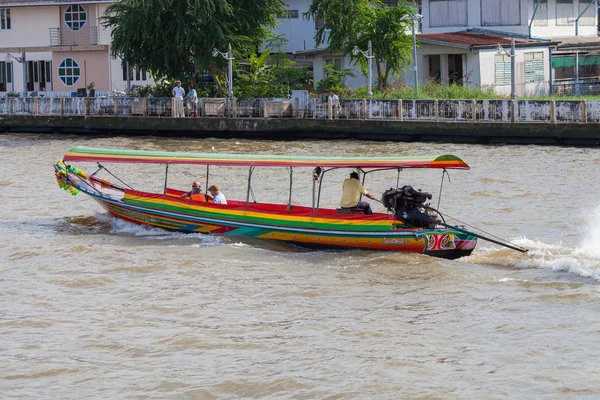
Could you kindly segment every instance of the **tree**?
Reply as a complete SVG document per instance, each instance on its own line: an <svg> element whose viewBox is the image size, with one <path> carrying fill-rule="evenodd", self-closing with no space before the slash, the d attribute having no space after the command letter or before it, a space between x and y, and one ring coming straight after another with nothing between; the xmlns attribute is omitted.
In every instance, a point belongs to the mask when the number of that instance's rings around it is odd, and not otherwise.
<svg viewBox="0 0 600 400"><path fill-rule="evenodd" d="M397 75L411 62L412 40L406 33L411 27L410 15L415 13L415 9L405 1L400 0L396 7L386 7L378 0L313 0L308 12L303 15L306 19L312 18L325 21L323 26L317 30L315 37L317 46L327 43L332 53L339 52L349 56L354 63L360 66L364 74L367 75L367 60L362 54L354 55L352 51L355 45L363 50L367 49L369 39L372 43L375 66L378 78L378 89L382 91L387 88L390 72Z"/></svg>
<svg viewBox="0 0 600 400"><path fill-rule="evenodd" d="M355 75L350 68L336 69L335 65L330 63L324 63L323 65L325 73L325 77L318 82L316 87L317 93L321 93L325 91L333 90L335 92L339 93L344 89L343 78L348 76L355 77Z"/></svg>
<svg viewBox="0 0 600 400"><path fill-rule="evenodd" d="M285 53L277 53L273 57L267 49L261 55L251 54L248 60L248 65L246 69L239 70L235 83L237 96L242 98L259 97L288 97L290 90L301 88L303 82L310 81L312 73L307 68L297 67L294 61L290 60Z"/></svg>
<svg viewBox="0 0 600 400"><path fill-rule="evenodd" d="M111 53L150 71L157 77L167 76L176 77L188 74L193 76L195 71L207 69L216 80L228 63L222 57L216 58L212 56L213 47L224 51L230 42L234 49L236 58L246 56L259 47L276 23L276 17L284 8L280 0L126 0L117 2L108 7L102 22L103 26L112 28Z"/></svg>
<svg viewBox="0 0 600 400"><path fill-rule="evenodd" d="M273 79L272 66L267 64L270 53L266 51L259 56L255 54L251 54L248 60L249 65L249 69L238 72L236 83L238 97L245 98L270 97L272 89L271 83Z"/></svg>

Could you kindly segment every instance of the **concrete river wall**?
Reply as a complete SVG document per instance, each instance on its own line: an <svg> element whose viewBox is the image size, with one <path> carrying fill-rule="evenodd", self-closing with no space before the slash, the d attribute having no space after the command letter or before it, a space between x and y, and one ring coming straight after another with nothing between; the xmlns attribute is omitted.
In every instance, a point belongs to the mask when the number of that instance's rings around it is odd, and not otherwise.
<svg viewBox="0 0 600 400"><path fill-rule="evenodd" d="M191 114L191 109L184 107L186 118L173 118L178 105L173 99L120 98L0 98L0 131L7 132L146 135L265 139L282 140L305 139L350 139L388 141L435 141L459 143L504 143L591 146L600 146L600 101L418 100L390 100L386 101L342 100L339 105L320 104L313 99L301 105L298 99L202 99L197 118Z"/></svg>

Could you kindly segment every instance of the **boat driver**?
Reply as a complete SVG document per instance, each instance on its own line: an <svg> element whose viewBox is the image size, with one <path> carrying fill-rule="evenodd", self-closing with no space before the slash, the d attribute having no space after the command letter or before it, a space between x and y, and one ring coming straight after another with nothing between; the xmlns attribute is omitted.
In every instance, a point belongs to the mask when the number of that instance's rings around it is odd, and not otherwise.
<svg viewBox="0 0 600 400"><path fill-rule="evenodd" d="M202 193L200 181L194 181L192 185L192 190L180 196L180 198L183 198L190 197L193 195L200 194Z"/></svg>
<svg viewBox="0 0 600 400"><path fill-rule="evenodd" d="M343 191L340 203L341 208L350 209L362 210L365 215L372 215L373 213L370 204L365 201L359 201L359 196L362 194L371 199L373 199L373 197L362 185L359 181L359 176L357 172L352 172L349 178L345 179L343 183Z"/></svg>

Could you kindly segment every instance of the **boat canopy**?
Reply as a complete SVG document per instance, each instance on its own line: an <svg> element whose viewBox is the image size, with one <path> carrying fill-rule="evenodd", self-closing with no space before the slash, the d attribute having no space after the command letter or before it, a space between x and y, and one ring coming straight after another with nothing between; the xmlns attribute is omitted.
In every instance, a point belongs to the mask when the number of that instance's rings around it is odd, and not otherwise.
<svg viewBox="0 0 600 400"><path fill-rule="evenodd" d="M238 166L310 167L387 168L426 168L449 169L469 169L468 165L459 157L452 155L422 156L392 157L311 157L289 156L232 154L171 152L96 148L77 146L70 149L64 157L63 161L126 163L179 164Z"/></svg>

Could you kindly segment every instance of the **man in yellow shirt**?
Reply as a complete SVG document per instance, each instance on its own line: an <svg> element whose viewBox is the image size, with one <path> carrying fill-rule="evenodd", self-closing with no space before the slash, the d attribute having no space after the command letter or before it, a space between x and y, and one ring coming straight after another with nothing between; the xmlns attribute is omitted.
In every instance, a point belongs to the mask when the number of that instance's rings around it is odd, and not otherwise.
<svg viewBox="0 0 600 400"><path fill-rule="evenodd" d="M362 210L365 215L373 215L370 204L365 201L358 201L361 194L373 200L373 197L362 185L359 181L359 176L357 172L352 172L349 178L344 180L343 185L343 192L340 204L341 208L349 208Z"/></svg>

